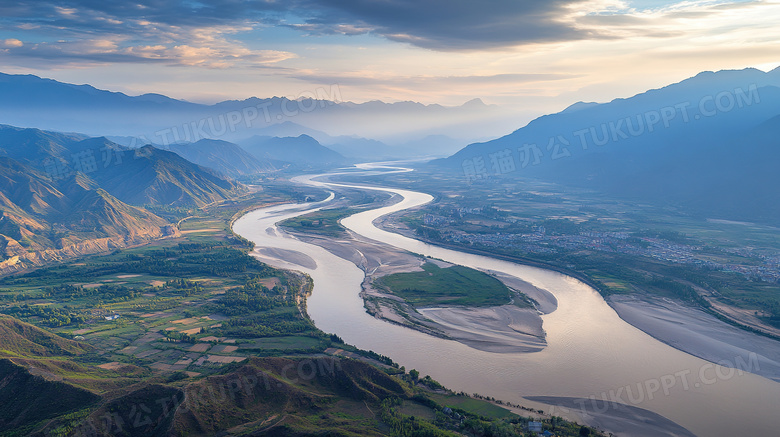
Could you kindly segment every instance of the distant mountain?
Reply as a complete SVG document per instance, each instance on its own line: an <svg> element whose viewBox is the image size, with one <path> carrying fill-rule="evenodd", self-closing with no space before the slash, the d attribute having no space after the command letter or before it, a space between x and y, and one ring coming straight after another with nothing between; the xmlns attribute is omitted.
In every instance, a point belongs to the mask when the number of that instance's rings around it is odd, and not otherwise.
<svg viewBox="0 0 780 437"><path fill-rule="evenodd" d="M421 139L410 141L398 146L399 149L406 151L406 156L418 157L447 156L456 152L464 146L464 142L445 135L430 135Z"/></svg>
<svg viewBox="0 0 780 437"><path fill-rule="evenodd" d="M302 135L307 135L315 139L321 143L331 143L336 139L324 132L306 127L291 121L286 121L254 130L257 136L266 137L296 137Z"/></svg>
<svg viewBox="0 0 780 437"><path fill-rule="evenodd" d="M570 113L579 111L584 109L588 109L600 105L595 102L584 102L580 101L580 102L575 103L564 109L561 113Z"/></svg>
<svg viewBox="0 0 780 437"><path fill-rule="evenodd" d="M273 171L275 167L266 160L259 160L237 145L226 141L209 139L203 139L194 143L182 144L171 144L166 148L193 163L218 171L223 174L233 177L237 177Z"/></svg>
<svg viewBox="0 0 780 437"><path fill-rule="evenodd" d="M355 103L343 101L337 86L315 90L316 98L293 99L281 97L230 100L211 105L199 104L173 99L157 94L134 96L97 89L89 85L75 85L29 75L0 74L0 122L13 125L34 127L46 130L84 132L93 136L102 135L141 138L140 145L151 143L166 146L176 143L193 143L205 138L231 141L257 134L257 130L289 121L328 133L334 136L356 136L366 138L399 137L401 142L434 134L445 134L455 137L471 137L474 130L503 132L511 125L509 114L500 108L473 101L461 106L425 105L413 102L386 103L378 101ZM260 133L278 137L297 136L308 132ZM500 131L489 127L501 123ZM309 134L324 143L323 138Z"/></svg>
<svg viewBox="0 0 780 437"><path fill-rule="evenodd" d="M255 130L257 136L274 137L297 137L301 135L306 135L315 139L321 144L349 158L366 159L386 159L403 158L405 151L388 145L380 141L356 136L332 136L318 130L309 128L290 121L286 121L278 124L274 124L264 128Z"/></svg>
<svg viewBox="0 0 780 437"><path fill-rule="evenodd" d="M780 223L780 191L771 188L778 174L770 163L777 163L778 136L773 136L774 118L780 114L780 68L768 73L753 69L737 71L706 72L673 85L603 104L576 104L560 113L541 117L509 135L489 142L471 144L445 160L434 161L432 165L453 169L469 177L533 177L568 185L591 188L616 195L681 207L697 214L749 221ZM763 201L755 203L755 195Z"/></svg>
<svg viewBox="0 0 780 437"><path fill-rule="evenodd" d="M56 107L75 108L85 108L97 106L101 109L106 109L118 104L136 107L140 109L154 109L162 105L170 109L184 109L197 105L173 99L157 94L147 94L139 96L129 96L120 92L112 92L98 89L89 85L77 85L60 82L31 75L12 75L0 73L0 90L6 105L24 108L33 107L45 103Z"/></svg>
<svg viewBox="0 0 780 437"><path fill-rule="evenodd" d="M341 154L346 157L369 160L388 159L402 159L419 157L442 156L450 155L463 147L466 141L455 139L445 135L428 135L424 137L391 145L376 140L355 136L331 136L323 132L288 121L256 130L259 136L291 137L306 135L315 139L321 144Z"/></svg>
<svg viewBox="0 0 780 437"><path fill-rule="evenodd" d="M292 163L300 167L320 168L337 164L344 164L348 162L347 158L331 149L322 145L315 139L307 135L301 135L297 137L274 137L254 136L238 143L247 151L258 159L268 159Z"/></svg>
<svg viewBox="0 0 780 437"><path fill-rule="evenodd" d="M77 134L66 134L58 132L52 132L35 129L27 129L4 125L0 125L0 154L19 161L40 163L46 158L63 156L70 153L69 146L88 138Z"/></svg>

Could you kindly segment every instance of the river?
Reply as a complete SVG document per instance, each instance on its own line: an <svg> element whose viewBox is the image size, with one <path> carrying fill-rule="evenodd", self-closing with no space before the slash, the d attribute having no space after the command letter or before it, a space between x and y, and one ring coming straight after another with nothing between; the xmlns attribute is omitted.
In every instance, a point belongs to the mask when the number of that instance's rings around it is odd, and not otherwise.
<svg viewBox="0 0 780 437"><path fill-rule="evenodd" d="M558 301L558 309L542 317L549 347L540 352L524 354L500 354L477 350L457 342L438 338L376 319L365 312L359 293L364 274L358 267L318 246L303 242L279 230L275 223L327 206L335 196L318 203L278 205L249 212L234 223L233 231L255 243L258 248L274 248L304 253L314 260L317 268L306 267L280 259L264 256L263 261L277 267L294 269L311 275L315 286L307 304L310 316L322 331L338 334L348 343L386 355L409 369L414 368L454 390L481 394L516 403L551 410L522 398L529 396L550 396L609 399L658 413L700 436L777 435L780 428L780 384L753 374L715 365L665 345L623 321L595 290L578 280L556 272L434 246L377 228L372 223L381 216L431 202L431 195L412 191L316 181L318 175L295 178L299 182L331 189L346 187L387 192L402 200L391 205L358 213L342 220L343 226L361 235L406 250L465 266L512 275L552 293ZM559 409L553 414L577 418L577 411L566 413ZM383 171L366 164L365 171Z"/></svg>

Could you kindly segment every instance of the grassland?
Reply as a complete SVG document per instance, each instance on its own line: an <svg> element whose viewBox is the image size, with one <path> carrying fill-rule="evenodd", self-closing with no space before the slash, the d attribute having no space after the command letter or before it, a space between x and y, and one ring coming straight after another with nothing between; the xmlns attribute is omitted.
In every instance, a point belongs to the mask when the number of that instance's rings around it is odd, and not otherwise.
<svg viewBox="0 0 780 437"><path fill-rule="evenodd" d="M477 307L482 306L495 306L510 303L510 290L498 280L482 272L462 266L454 266L442 268L433 263L424 263L422 272L411 272L397 273L381 277L374 281L375 286L384 288L415 306L454 305Z"/></svg>
<svg viewBox="0 0 780 437"><path fill-rule="evenodd" d="M294 231L328 237L343 237L347 235L346 230L338 221L357 212L355 208L338 208L315 211L311 213L288 219L280 223L280 226L290 231Z"/></svg>
<svg viewBox="0 0 780 437"><path fill-rule="evenodd" d="M458 396L451 394L446 394L434 393L429 395L430 398L439 404L454 409L458 409L470 411L483 417L494 419L510 419L514 416L510 411L497 405L467 396Z"/></svg>

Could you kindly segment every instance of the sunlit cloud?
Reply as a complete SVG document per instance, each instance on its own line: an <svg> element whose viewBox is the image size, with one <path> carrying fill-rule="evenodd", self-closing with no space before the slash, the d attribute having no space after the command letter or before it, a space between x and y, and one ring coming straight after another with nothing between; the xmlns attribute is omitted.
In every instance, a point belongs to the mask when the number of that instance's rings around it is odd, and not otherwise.
<svg viewBox="0 0 780 437"><path fill-rule="evenodd" d="M7 39L3 41L2 42L3 46L6 47L12 48L21 47L23 46L23 42L17 39Z"/></svg>

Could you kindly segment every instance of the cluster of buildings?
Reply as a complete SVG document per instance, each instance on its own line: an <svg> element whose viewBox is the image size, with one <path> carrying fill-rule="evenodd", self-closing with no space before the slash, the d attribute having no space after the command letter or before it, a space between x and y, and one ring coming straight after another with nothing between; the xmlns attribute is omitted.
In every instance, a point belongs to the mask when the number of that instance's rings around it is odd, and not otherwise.
<svg viewBox="0 0 780 437"><path fill-rule="evenodd" d="M717 258L732 258L728 256L713 256L712 247L705 250L702 246L677 243L660 238L638 237L628 232L582 232L575 234L556 235L547 233L543 226L534 227L531 233L493 232L487 233L470 233L452 229L446 230L441 227L460 222L450 217L431 214L424 214L423 223L427 226L438 227L443 238L456 243L514 250L531 254L553 254L568 251L587 250L647 257L676 264L688 264L718 270L740 273L750 278L770 282L780 282L780 254L767 255L756 253L749 248L733 249L720 249L724 255L737 255L745 258L745 263L733 262L718 262Z"/></svg>

